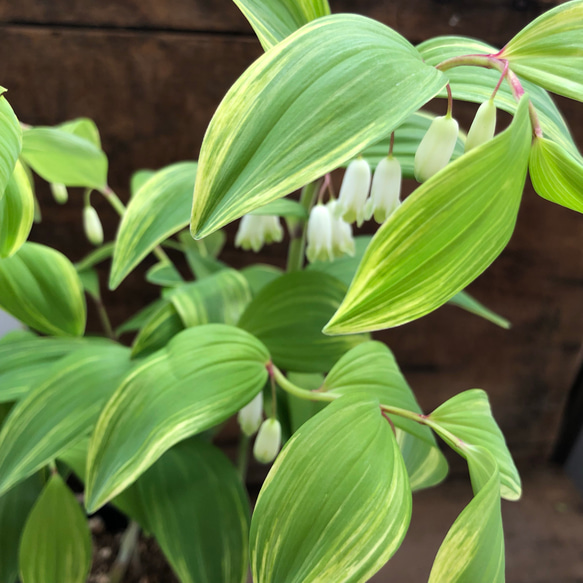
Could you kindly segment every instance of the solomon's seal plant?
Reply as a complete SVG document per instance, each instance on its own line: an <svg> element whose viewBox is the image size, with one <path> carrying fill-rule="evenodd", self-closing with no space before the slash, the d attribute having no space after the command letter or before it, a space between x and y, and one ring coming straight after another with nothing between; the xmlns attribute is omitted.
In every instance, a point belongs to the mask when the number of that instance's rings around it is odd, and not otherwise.
<svg viewBox="0 0 583 583"><path fill-rule="evenodd" d="M266 50L226 94L207 130L198 162L179 162L155 172L138 170L131 180L132 195L126 207L107 184L107 162L95 124L83 118L52 127L20 125L4 95L0 97L0 305L28 328L0 341L0 583L82 583L91 565L87 519L65 480L72 472L84 483L83 504L89 514L110 503L132 519L122 547L127 550L139 529L155 538L181 581L244 582L250 565L255 583L365 582L393 555L406 535L414 491L439 484L448 472L437 438L467 460L474 497L453 524L435 559L430 582L498 583L504 580L504 551L500 499L520 499L522 483L483 390L467 390L424 414L388 346L370 339L371 331L402 325L452 302L507 328L508 323L462 291L498 257L512 235L528 171L538 195L579 212L583 211L583 160L547 90L583 101L583 0L567 2L536 19L500 50L463 37L436 38L414 47L392 29L362 16L330 13L327 0L236 0ZM69 187L85 188L84 227L96 250L75 266L57 250L26 241L36 211L31 171L50 183L55 200L65 204ZM162 289L159 299L113 330L93 266L111 257L109 286L113 291L149 253L158 259L145 278ZM260 263L237 271L219 259L226 238L221 228L241 218L234 244L255 251L289 233L287 271ZM252 450L259 461L273 464L252 512L244 487L249 438L258 430ZM221 425L236 414L242 430L238 471L211 441ZM103 195L121 217L115 240L106 243L91 196ZM481 104L467 139L452 115L455 99ZM85 337L86 297L98 307L106 337ZM373 217L380 226L373 237L353 236L351 227ZM447 114L436 117L420 109L435 96L447 99ZM423 182L400 203L401 177ZM329 173L347 167L337 199ZM497 108L510 114L513 120L495 134ZM193 274L186 279L171 260L182 255ZM112 580L121 580L126 552L115 564ZM130 348L119 335L136 333Z"/></svg>

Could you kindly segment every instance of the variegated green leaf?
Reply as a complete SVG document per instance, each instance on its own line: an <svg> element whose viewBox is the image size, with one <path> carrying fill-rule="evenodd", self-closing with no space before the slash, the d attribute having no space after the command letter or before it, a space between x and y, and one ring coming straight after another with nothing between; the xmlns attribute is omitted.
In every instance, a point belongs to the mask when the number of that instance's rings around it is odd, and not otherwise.
<svg viewBox="0 0 583 583"><path fill-rule="evenodd" d="M54 458L65 448L91 431L105 403L130 369L129 349L113 343L106 343L79 350L59 361L59 365L43 383L31 390L27 396L15 405L0 432L0 496L16 483L31 475Z"/></svg>
<svg viewBox="0 0 583 583"><path fill-rule="evenodd" d="M167 450L180 440L205 430L223 421L251 400L263 386L267 377L266 365L269 361L269 355L262 343L243 330L221 324L209 324L188 329L175 336L166 347L147 359L121 384L103 410L91 440L88 457L87 508L94 511L124 489L149 467Z"/></svg>
<svg viewBox="0 0 583 583"><path fill-rule="evenodd" d="M5 258L10 256L16 252L26 240L32 227L34 216L34 197L30 182L22 164L17 160L13 173L0 200L0 257Z"/></svg>
<svg viewBox="0 0 583 583"><path fill-rule="evenodd" d="M30 327L50 335L65 335L78 336L83 334L85 327L86 313L83 289L75 268L66 257L54 249L28 241L11 257L0 260L0 307Z"/></svg>
<svg viewBox="0 0 583 583"><path fill-rule="evenodd" d="M446 78L434 68L424 64L416 50L400 35L378 22L355 15L335 15L322 18L306 25L263 55L240 77L221 103L207 131L201 150L192 211L191 230L195 237L201 238L242 215L300 188L337 167L389 133L440 90Z"/></svg>
<svg viewBox="0 0 583 583"><path fill-rule="evenodd" d="M144 169L136 171L131 177L130 184L130 196L132 199L140 189L150 178L156 174L156 171Z"/></svg>
<svg viewBox="0 0 583 583"><path fill-rule="evenodd" d="M81 117L62 123L57 126L57 129L73 134L91 143L97 148L101 149L101 140L98 128L92 119Z"/></svg>
<svg viewBox="0 0 583 583"><path fill-rule="evenodd" d="M561 146L551 141L541 137L535 137L530 154L529 170L532 183L537 194L546 199L579 212L583 212L583 159L577 159Z"/></svg>
<svg viewBox="0 0 583 583"><path fill-rule="evenodd" d="M335 334L369 331L398 326L427 314L446 302L484 271L505 247L513 232L525 180L531 141L531 128L528 115L528 100L523 98L513 122L505 131L451 163L419 187L380 228L370 244L341 306L326 327L325 332Z"/></svg>
<svg viewBox="0 0 583 583"><path fill-rule="evenodd" d="M106 156L99 146L92 141L73 133L68 129L61 129L57 127L35 127L24 130L22 155L25 162L39 175L48 182L63 184L67 186L103 189L107 183L108 160Z"/></svg>
<svg viewBox="0 0 583 583"><path fill-rule="evenodd" d="M14 583L18 576L18 554L21 536L27 518L43 487L44 481L39 473L17 485L0 497L0 583Z"/></svg>
<svg viewBox="0 0 583 583"><path fill-rule="evenodd" d="M335 362L352 347L366 340L366 336L360 335L337 337L326 337L320 330L340 304L346 289L341 282L326 274L314 271L302 271L283 275L261 289L242 315L238 325L251 333L261 340L269 350L276 365L289 370L300 372L325 372L330 370Z"/></svg>
<svg viewBox="0 0 583 583"><path fill-rule="evenodd" d="M112 241L99 247L91 252L80 261L74 264L78 271L89 269L111 257L113 253L114 245Z"/></svg>
<svg viewBox="0 0 583 583"><path fill-rule="evenodd" d="M499 71L467 66L453 68L446 71L454 98L478 103L482 103L490 98L500 78ZM558 109L546 91L537 85L526 80L521 80L522 85L535 107L544 135L566 148L575 156L579 155L575 144L567 126ZM489 54L496 53L497 49L481 41L460 37L440 37L423 42L418 48L427 64L436 65L447 59L458 56L472 54ZM499 109L514 114L517 108L517 104L507 83L503 83L496 94L495 103ZM446 99L447 94L445 90L438 95Z"/></svg>
<svg viewBox="0 0 583 583"><path fill-rule="evenodd" d="M293 217L307 219L308 217L307 213L303 206L298 202L291 199L283 198L281 199L275 200L261 207L255 209L249 214L256 215L263 215L280 216Z"/></svg>
<svg viewBox="0 0 583 583"><path fill-rule="evenodd" d="M428 417L430 425L451 447L468 460L471 456L475 447L482 447L492 455L499 469L500 477L500 495L509 500L518 500L521 495L521 483L519 475L502 433L493 417L486 392L479 389L471 389L463 392L450 399L435 410ZM479 489L474 483L474 490Z"/></svg>
<svg viewBox="0 0 583 583"><path fill-rule="evenodd" d="M261 490L252 519L250 537L253 578L256 583L308 583L317 581L352 582L368 580L397 550L407 530L411 512L411 493L404 464L391 428L381 414L378 402L344 395L301 426L287 443L275 462Z"/></svg>
<svg viewBox="0 0 583 583"><path fill-rule="evenodd" d="M75 497L58 474L53 474L33 508L26 523L22 537L20 548L20 574L23 583L84 583L89 571L92 553L90 533L86 518Z"/></svg>
<svg viewBox="0 0 583 583"><path fill-rule="evenodd" d="M583 102L583 0L573 0L563 3L538 17L517 34L500 52L499 57L507 59L512 70L527 79L553 92Z"/></svg>
<svg viewBox="0 0 583 583"><path fill-rule="evenodd" d="M0 87L0 198L1 198L12 175L22 147L22 134L18 120L6 98L2 94L6 91Z"/></svg>
<svg viewBox="0 0 583 583"><path fill-rule="evenodd" d="M173 337L184 329L184 325L174 305L168 299L164 299L156 304L156 309L148 312L146 321L141 328L134 341L132 347L132 357L144 357L164 347Z"/></svg>
<svg viewBox="0 0 583 583"><path fill-rule="evenodd" d="M191 209L193 189L197 165L193 162L180 162L167 167L157 172L143 184L130 201L120 224L114 251L109 285L111 289L115 289L143 258L164 240L188 225L188 217Z"/></svg>
<svg viewBox="0 0 583 583"><path fill-rule="evenodd" d="M168 302L161 298L152 302L131 317L116 329L116 334L120 335L127 332L137 331L145 325L149 319L162 305L166 305Z"/></svg>
<svg viewBox="0 0 583 583"><path fill-rule="evenodd" d="M252 26L264 50L268 50L305 24L313 20L330 14L328 0L272 0L268 2L262 2L258 0L233 0Z"/></svg>
<svg viewBox="0 0 583 583"><path fill-rule="evenodd" d="M194 240L188 232L181 232L178 236L183 246L183 251L191 271L197 280L201 279L227 268L228 266L217 258L224 245L226 238L224 232L219 230L214 232L203 240Z"/></svg>
<svg viewBox="0 0 583 583"><path fill-rule="evenodd" d="M245 278L253 296L255 296L264 287L282 275L282 270L274 266L265 264L256 264L243 268L240 272Z"/></svg>
<svg viewBox="0 0 583 583"><path fill-rule="evenodd" d="M150 268L146 274L146 280L150 283L161 286L172 287L178 286L185 283L180 273L172 263L168 261L161 261Z"/></svg>
<svg viewBox="0 0 583 583"><path fill-rule="evenodd" d="M469 312L479 316L505 329L509 329L511 325L509 321L491 310L479 302L468 293L464 291L460 291L449 300L448 303L459 307Z"/></svg>

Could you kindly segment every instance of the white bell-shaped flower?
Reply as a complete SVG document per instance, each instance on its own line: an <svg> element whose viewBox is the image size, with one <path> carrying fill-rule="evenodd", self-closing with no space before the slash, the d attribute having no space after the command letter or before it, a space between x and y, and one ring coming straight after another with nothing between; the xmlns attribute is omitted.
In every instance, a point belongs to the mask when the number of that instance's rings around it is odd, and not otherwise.
<svg viewBox="0 0 583 583"><path fill-rule="evenodd" d="M68 200L68 193L67 189L65 185L60 183L50 183L49 185L53 197L55 201L59 204L65 204Z"/></svg>
<svg viewBox="0 0 583 583"><path fill-rule="evenodd" d="M307 240L306 255L309 262L320 261L330 261L333 259L332 236L332 223L333 219L328 207L321 204L317 204L311 210L308 222L307 231Z"/></svg>
<svg viewBox="0 0 583 583"><path fill-rule="evenodd" d="M345 172L341 186L338 200L337 213L345 222L350 223L356 222L358 226L361 226L365 219L365 206L371 183L371 171L368 162L363 158L359 158L350 162Z"/></svg>
<svg viewBox="0 0 583 583"><path fill-rule="evenodd" d="M465 153L476 147L488 141L493 138L495 132L497 112L493 99L490 99L480 105L478 109L467 136L465 144Z"/></svg>
<svg viewBox="0 0 583 583"><path fill-rule="evenodd" d="M281 445L281 426L279 420L270 418L264 421L260 428L254 444L253 453L256 460L265 464L273 461L279 452Z"/></svg>
<svg viewBox="0 0 583 583"><path fill-rule="evenodd" d="M260 427L263 417L263 393L259 392L251 401L238 412L237 419L243 433L248 436L253 435Z"/></svg>
<svg viewBox="0 0 583 583"><path fill-rule="evenodd" d="M402 177L401 165L397 159L391 156L382 159L376 167L373 177L371 189L371 196L366 205L366 212L367 220L374 216L376 222L382 224L400 205L400 197Z"/></svg>
<svg viewBox="0 0 583 583"><path fill-rule="evenodd" d="M459 128L458 122L450 116L434 117L434 119L420 143L415 156L414 167L414 173L416 180L422 183L444 168L450 160L452 155L458 138Z"/></svg>
<svg viewBox="0 0 583 583"><path fill-rule="evenodd" d="M245 250L252 250L257 253L266 243L279 242L283 239L283 230L278 216L266 215L248 215L242 217L235 239L235 246L243 248Z"/></svg>
<svg viewBox="0 0 583 583"><path fill-rule="evenodd" d="M338 204L338 200L332 200L327 205L330 212L332 225L332 253L334 258L338 258L347 254L354 257L355 251L355 244L351 225L340 218L336 218L337 214L336 208Z"/></svg>
<svg viewBox="0 0 583 583"><path fill-rule="evenodd" d="M96 210L92 206L88 205L84 207L83 214L83 221L84 229L87 239L94 245L102 245L104 237L102 225Z"/></svg>

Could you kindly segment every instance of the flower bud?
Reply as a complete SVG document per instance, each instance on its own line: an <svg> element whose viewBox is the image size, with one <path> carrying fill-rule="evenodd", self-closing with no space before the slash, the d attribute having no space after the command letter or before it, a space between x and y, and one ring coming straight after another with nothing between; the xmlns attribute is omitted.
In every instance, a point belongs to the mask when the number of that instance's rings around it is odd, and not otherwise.
<svg viewBox="0 0 583 583"><path fill-rule="evenodd" d="M349 163L344 175L339 194L337 210L342 219L349 224L356 221L358 226L361 226L365 218L365 204L369 192L371 181L371 171L368 163L364 158L359 158Z"/></svg>
<svg viewBox="0 0 583 583"><path fill-rule="evenodd" d="M280 242L283 238L283 230L278 216L264 215L244 215L241 220L239 226L235 239L235 246L248 250L252 249L254 252L258 252L264 245L273 242Z"/></svg>
<svg viewBox="0 0 583 583"><path fill-rule="evenodd" d="M306 254L309 262L320 261L330 261L333 259L332 240L332 222L333 220L328 207L321 204L317 204L311 210L308 222L307 231L307 241Z"/></svg>
<svg viewBox="0 0 583 583"><path fill-rule="evenodd" d="M52 195L55 201L59 204L65 204L68 200L68 193L67 189L65 185L60 183L51 183L49 184Z"/></svg>
<svg viewBox="0 0 583 583"><path fill-rule="evenodd" d="M415 156L414 167L414 173L416 180L422 183L441 170L448 164L456 144L459 130L458 122L451 117L445 116L434 118L428 130L420 143Z"/></svg>
<svg viewBox="0 0 583 583"><path fill-rule="evenodd" d="M496 107L493 100L491 99L486 102L482 103L478 109L467 136L465 144L465 153L476 147L488 141L493 138L495 132L496 120Z"/></svg>
<svg viewBox="0 0 583 583"><path fill-rule="evenodd" d="M252 435L257 431L261 424L263 416L263 393L259 392L249 403L238 412L237 419L243 433L248 436Z"/></svg>
<svg viewBox="0 0 583 583"><path fill-rule="evenodd" d="M336 218L336 207L339 201L333 200L327 204L331 217L332 231L331 242L332 250L332 254L334 258L338 258L347 254L354 257L355 251L355 244L351 225L340 218Z"/></svg>
<svg viewBox="0 0 583 583"><path fill-rule="evenodd" d="M399 161L391 156L382 159L377 166L374 173L371 190L371 196L367 204L366 208L367 220L374 214L375 222L381 224L400 206L400 198L402 171Z"/></svg>
<svg viewBox="0 0 583 583"><path fill-rule="evenodd" d="M253 450L254 457L260 462L265 464L273 461L279 452L281 445L281 426L278 420L269 418L263 422L256 438Z"/></svg>
<svg viewBox="0 0 583 583"><path fill-rule="evenodd" d="M94 245L101 245L103 242L103 230L101 222L95 209L92 206L88 205L84 207L83 216L83 221L85 233L88 240Z"/></svg>

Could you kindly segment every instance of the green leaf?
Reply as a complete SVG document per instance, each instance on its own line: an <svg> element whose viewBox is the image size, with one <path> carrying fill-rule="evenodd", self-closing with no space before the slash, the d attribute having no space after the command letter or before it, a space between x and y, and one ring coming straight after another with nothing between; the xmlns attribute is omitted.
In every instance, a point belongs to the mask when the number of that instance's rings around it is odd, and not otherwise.
<svg viewBox="0 0 583 583"><path fill-rule="evenodd" d="M96 270L92 268L88 268L83 270L76 270L84 290L89 295L95 299L99 300L101 296L99 278Z"/></svg>
<svg viewBox="0 0 583 583"><path fill-rule="evenodd" d="M134 340L132 347L132 356L133 358L146 356L164 347L169 341L173 337L184 329L184 325L174 305L168 300L161 300L157 306L155 311L148 311L148 318Z"/></svg>
<svg viewBox="0 0 583 583"><path fill-rule="evenodd" d="M240 272L245 278L253 296L257 295L261 289L282 275L282 270L274 266L265 264L255 264L242 269Z"/></svg>
<svg viewBox="0 0 583 583"><path fill-rule="evenodd" d="M99 247L90 253L80 261L75 264L76 269L80 271L88 269L104 261L113 255L114 243L110 242Z"/></svg>
<svg viewBox="0 0 583 583"><path fill-rule="evenodd" d="M56 126L59 129L77 136L91 143L97 148L101 149L101 141L99 131L92 119L80 117L63 123Z"/></svg>
<svg viewBox="0 0 583 583"><path fill-rule="evenodd" d="M104 339L92 338L51 338L37 337L33 335L20 338L17 342L13 335L8 335L0 345L0 402L7 402L16 400L26 395L30 389L43 381L55 364L72 352L94 344L98 345L108 342Z"/></svg>
<svg viewBox="0 0 583 583"><path fill-rule="evenodd" d="M34 216L34 197L30 182L22 164L17 160L13 173L0 200L0 257L5 258L14 254L26 240L32 227Z"/></svg>
<svg viewBox="0 0 583 583"><path fill-rule="evenodd" d="M534 189L541 197L576 211L583 212L583 164L581 159L577 159L561 146L551 141L541 137L535 137L531 150L529 166L530 176Z"/></svg>
<svg viewBox="0 0 583 583"><path fill-rule="evenodd" d="M253 580L257 583L331 581L338 583L368 580L397 550L407 530L411 513L411 493L404 464L390 426L381 413L377 402L345 396L332 403L302 426L287 443L275 462L261 490L252 519L250 537Z"/></svg>
<svg viewBox="0 0 583 583"><path fill-rule="evenodd" d="M283 198L281 199L275 200L263 206L253 210L250 214L255 215L281 216L292 217L307 219L308 215L303 206L298 202L291 199Z"/></svg>
<svg viewBox="0 0 583 583"><path fill-rule="evenodd" d="M33 389L25 398L15 405L0 432L0 495L15 484L31 475L54 458L69 445L91 431L103 406L130 369L129 350L117 344L103 343L74 353L63 359L43 383Z"/></svg>
<svg viewBox="0 0 583 583"><path fill-rule="evenodd" d="M139 507L144 512L148 531L154 535L166 557L182 583L244 583L247 578L249 517L250 513L248 499L235 468L219 449L195 437L175 445L138 479L127 493L139 499Z"/></svg>
<svg viewBox="0 0 583 583"><path fill-rule="evenodd" d="M482 447L490 453L498 465L500 474L500 495L504 498L510 500L518 500L521 495L521 486L520 477L501 431L493 418L487 395L484 391L477 389L471 389L463 392L448 400L429 415L430 426L456 451L466 459L470 457L475 447Z"/></svg>
<svg viewBox="0 0 583 583"><path fill-rule="evenodd" d="M201 238L253 210L298 189L334 169L389 133L438 92L444 85L445 77L437 70L424 64L416 50L405 39L389 28L375 21L355 15L333 15L309 23L267 52L242 75L223 100L210 123L201 150L192 211L191 231L196 238Z"/></svg>
<svg viewBox="0 0 583 583"><path fill-rule="evenodd" d="M192 194L197 165L193 162L180 162L167 167L157 172L143 184L130 201L120 224L114 252L109 285L114 290L128 274L160 243L188 225L188 218L192 202Z"/></svg>
<svg viewBox="0 0 583 583"><path fill-rule="evenodd" d="M150 268L146 274L146 280L153 284L161 286L174 287L184 284L184 280L172 262L165 261L161 261Z"/></svg>
<svg viewBox="0 0 583 583"><path fill-rule="evenodd" d="M54 249L27 241L12 257L0 260L0 307L30 327L50 335L64 335L79 336L83 334L85 328L86 312L83 289L75 268L66 257Z"/></svg>
<svg viewBox="0 0 583 583"><path fill-rule="evenodd" d="M13 488L0 497L0 583L14 583L18 576L18 553L21 535L27 518L43 487L43 480L40 474L36 474Z"/></svg>
<svg viewBox="0 0 583 583"><path fill-rule="evenodd" d="M137 368L116 391L102 412L91 440L88 457L87 508L94 511L128 486L167 450L179 441L222 422L251 400L263 386L266 380L269 355L261 343L243 330L220 324L209 324L188 329L175 336L165 348L153 355Z"/></svg>
<svg viewBox="0 0 583 583"><path fill-rule="evenodd" d="M180 286L171 292L167 297L172 303L186 328L209 323L222 323L235 325L251 300L251 293L247 281L241 273L232 269L226 269L201 280Z"/></svg>
<svg viewBox="0 0 583 583"><path fill-rule="evenodd" d="M490 583L504 583L504 569L505 565L504 544L499 492L499 478L496 463L488 451L478 447L472 450L472 455L468 459L471 473L479 472L486 480L481 485L474 498L454 522L439 550L430 575L429 583L475 583L479 581Z"/></svg>
<svg viewBox="0 0 583 583"><path fill-rule="evenodd" d="M91 563L91 538L87 520L74 496L58 474L53 474L31 512L25 525L20 547L20 572L23 583L85 583Z"/></svg>
<svg viewBox="0 0 583 583"><path fill-rule="evenodd" d="M19 122L10 105L4 96L0 96L0 197L1 199L12 175L21 150L22 142L22 134Z"/></svg>
<svg viewBox="0 0 583 583"><path fill-rule="evenodd" d="M366 340L366 336L326 337L320 330L339 305L345 293L345 286L339 281L324 273L303 271L285 274L261 289L242 315L238 325L260 339L269 350L276 365L285 369L300 372L325 372L330 370L335 362L352 347Z"/></svg>
<svg viewBox="0 0 583 583"><path fill-rule="evenodd" d="M137 331L145 325L151 316L155 313L164 305L169 303L163 299L157 299L146 306L127 320L115 330L116 335L120 335L127 332Z"/></svg>
<svg viewBox="0 0 583 583"><path fill-rule="evenodd" d="M156 174L156 172L152 170L143 169L137 171L132 174L130 182L130 196L132 199L135 195L148 180Z"/></svg>
<svg viewBox="0 0 583 583"><path fill-rule="evenodd" d="M307 420L311 418L323 409L326 405L326 403L311 400L301 399L289 393L284 393L289 417L290 434L295 433ZM309 391L315 390L321 387L324 381L324 375L317 373L304 373L290 372L287 376L291 382ZM278 394L278 408L280 403L280 398Z"/></svg>
<svg viewBox="0 0 583 583"><path fill-rule="evenodd" d="M262 2L258 0L233 0L252 26L265 52L307 23L313 20L330 14L328 0L273 0L269 2Z"/></svg>
<svg viewBox="0 0 583 583"><path fill-rule="evenodd" d="M227 268L229 266L215 258L220 254L226 239L226 237L223 231L216 231L203 240L194 240L189 232L182 232L178 236L184 248L184 253L189 266L196 279L201 279Z"/></svg>
<svg viewBox="0 0 583 583"><path fill-rule="evenodd" d="M513 232L526 175L531 138L531 128L528 115L528 100L524 97L513 121L504 132L451 163L418 188L379 229L366 251L362 262L342 304L325 329L326 333L334 334L377 330L400 325L418 318L436 309L464 288L489 266L505 247Z"/></svg>
<svg viewBox="0 0 583 583"><path fill-rule="evenodd" d="M543 87L556 93L583 102L583 0L574 0L563 3L551 10L544 13L519 32L503 49L498 56L508 60L511 69L518 74Z"/></svg>
<svg viewBox="0 0 583 583"><path fill-rule="evenodd" d="M453 98L478 103L482 103L490 98L500 78L500 72L471 66L463 66L450 69L445 74L449 77ZM526 80L521 80L522 85L535 107L545 136L562 145L575 155L579 155L575 144L567 126L558 109L546 91L537 85ZM445 60L456 56L472 54L494 54L498 49L479 41L462 37L440 37L423 42L418 48L424 59L429 65L436 65ZM517 108L517 104L507 83L503 83L496 94L495 103L499 109L514 114ZM447 99L447 94L444 89L439 96Z"/></svg>
<svg viewBox="0 0 583 583"><path fill-rule="evenodd" d="M449 300L448 303L459 307L469 312L479 316L505 329L509 329L511 326L510 322L501 316L497 314L482 304L465 291L460 291Z"/></svg>
<svg viewBox="0 0 583 583"><path fill-rule="evenodd" d="M107 185L107 176L108 162L106 156L99 146L86 138L56 127L37 127L28 129L23 132L23 142L22 155L26 163L42 178L49 182L62 184L72 187L82 187L102 189Z"/></svg>

